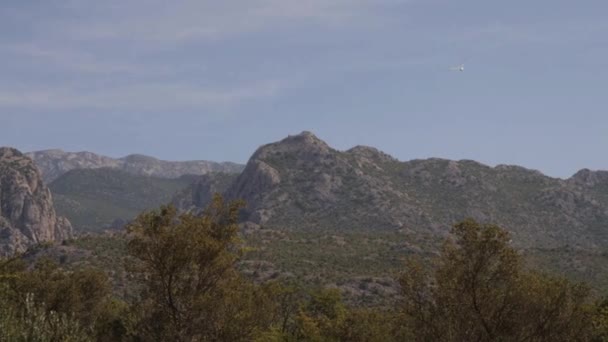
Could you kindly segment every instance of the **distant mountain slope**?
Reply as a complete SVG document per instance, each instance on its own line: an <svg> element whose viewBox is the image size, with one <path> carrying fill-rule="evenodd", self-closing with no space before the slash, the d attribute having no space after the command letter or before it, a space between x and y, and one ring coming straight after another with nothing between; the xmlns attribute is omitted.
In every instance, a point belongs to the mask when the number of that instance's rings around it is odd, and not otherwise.
<svg viewBox="0 0 608 342"><path fill-rule="evenodd" d="M105 168L97 169L77 169L69 171L50 184L50 188L53 194L58 212L71 220L76 231L97 231L112 225L115 221L119 222L132 219L142 211L154 208L170 202L174 194L182 190L194 181L194 177L186 176L174 179L146 176L133 175L125 171Z"/></svg>
<svg viewBox="0 0 608 342"><path fill-rule="evenodd" d="M10 255L16 252L22 252L31 246L42 242L61 241L70 237L72 233L72 228L69 221L62 217L56 215L51 194L31 159L24 155L16 149L1 147L0 152L0 256Z"/></svg>
<svg viewBox="0 0 608 342"><path fill-rule="evenodd" d="M211 201L212 197L215 193L223 193L230 185L238 175L231 173L210 173L205 175L194 177L193 181L189 186L175 194L172 200L172 202L175 206L184 210L189 210L201 208Z"/></svg>
<svg viewBox="0 0 608 342"><path fill-rule="evenodd" d="M125 171L135 175L139 175L154 176L168 178L177 178L186 174L200 175L212 172L238 173L242 170L244 166L239 164L227 162L219 163L208 161L187 161L177 162L160 160L152 157L141 155L130 155L123 158L117 159L99 155L89 152L66 152L56 149L52 150L39 151L27 153L27 156L33 159L37 166L41 171L46 182L51 182L70 170L79 169L111 168Z"/></svg>
<svg viewBox="0 0 608 342"><path fill-rule="evenodd" d="M553 248L562 246L596 250L608 247L608 178L601 172L588 177L577 175L567 181L548 177L536 171L514 166L491 167L472 161L454 161L439 159L416 160L401 162L371 147L359 146L344 152L335 150L308 131L274 143L262 146L252 156L244 170L224 191L225 197L246 199L248 205L245 215L248 221L269 227L293 229L336 230L401 230L409 233L443 235L453 223L468 217L501 225L512 232L515 245L520 247ZM198 198L210 198L209 187L194 189Z"/></svg>

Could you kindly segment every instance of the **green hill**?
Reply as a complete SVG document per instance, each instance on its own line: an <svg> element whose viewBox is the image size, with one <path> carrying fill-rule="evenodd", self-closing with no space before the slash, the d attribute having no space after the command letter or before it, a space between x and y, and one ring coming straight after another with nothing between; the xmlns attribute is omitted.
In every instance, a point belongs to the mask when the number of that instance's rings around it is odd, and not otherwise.
<svg viewBox="0 0 608 342"><path fill-rule="evenodd" d="M57 212L61 215L68 217L77 232L97 231L110 227L113 223L132 219L141 212L170 202L174 194L184 189L193 182L193 177L186 176L175 179L133 175L124 171L106 168L99 169L78 169L69 171L54 181L49 186L53 195Z"/></svg>

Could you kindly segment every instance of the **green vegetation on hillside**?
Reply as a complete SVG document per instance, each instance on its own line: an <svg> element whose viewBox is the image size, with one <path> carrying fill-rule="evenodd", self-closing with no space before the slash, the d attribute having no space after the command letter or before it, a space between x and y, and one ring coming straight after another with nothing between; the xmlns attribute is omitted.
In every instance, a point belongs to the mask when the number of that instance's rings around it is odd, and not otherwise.
<svg viewBox="0 0 608 342"><path fill-rule="evenodd" d="M525 271L522 266L522 257L510 246L510 235L495 225L482 225L470 219L454 226L452 239L446 241L438 258L434 259L432 269L412 260L400 280L404 300L401 310L403 317L405 335L417 341L588 341L593 335L592 319L594 313L586 307L590 297L588 288L584 285L534 272Z"/></svg>
<svg viewBox="0 0 608 342"><path fill-rule="evenodd" d="M133 219L142 211L151 209L170 202L174 194L186 188L192 181L192 177L184 177L173 179L134 175L120 170L104 168L100 169L80 169L67 172L49 185L53 195L56 209L59 214L68 218L74 226L75 230L80 232L93 231L99 231L111 225L117 220L125 221Z"/></svg>
<svg viewBox="0 0 608 342"><path fill-rule="evenodd" d="M108 279L102 271L82 265L69 270L43 258L32 261L34 266L29 268L18 258L0 261L0 341L352 341L593 341L605 341L608 334L608 305L592 296L585 285L535 272L524 267L522 256L511 247L509 233L493 225L483 225L471 220L457 224L437 255L428 257L422 264L411 254L400 267L398 295L381 307L354 306L343 301L343 290L320 285L304 290L295 279L254 282L237 270L246 248L238 234L237 222L239 203L225 203L217 196L202 215L180 214L171 206L141 214L128 228L127 243L114 249L126 251L124 268L134 295L130 299L111 292ZM95 250L90 242L84 241L80 246ZM332 236L325 239L334 242L342 240ZM398 241L405 237L393 236Z"/></svg>

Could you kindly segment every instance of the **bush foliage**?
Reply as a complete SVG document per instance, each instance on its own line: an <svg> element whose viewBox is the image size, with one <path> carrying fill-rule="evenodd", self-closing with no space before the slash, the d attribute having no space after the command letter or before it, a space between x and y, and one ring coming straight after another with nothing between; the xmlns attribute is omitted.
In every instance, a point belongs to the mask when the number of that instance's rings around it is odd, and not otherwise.
<svg viewBox="0 0 608 342"><path fill-rule="evenodd" d="M0 341L346 341L608 341L608 301L596 302L586 286L525 269L520 255L511 247L508 233L495 225L483 225L471 220L457 224L438 255L429 263L412 259L405 265L399 280L400 288L399 299L383 307L352 307L344 302L339 289L318 287L315 291L304 290L295 283L272 281L256 284L236 268L244 252L237 223L241 202L227 203L218 196L202 215L180 213L170 205L142 214L128 226L127 258L124 267L132 285L133 298L120 299L113 293L106 273L93 268L67 269L50 261L40 260L28 266L19 257L0 261Z"/></svg>

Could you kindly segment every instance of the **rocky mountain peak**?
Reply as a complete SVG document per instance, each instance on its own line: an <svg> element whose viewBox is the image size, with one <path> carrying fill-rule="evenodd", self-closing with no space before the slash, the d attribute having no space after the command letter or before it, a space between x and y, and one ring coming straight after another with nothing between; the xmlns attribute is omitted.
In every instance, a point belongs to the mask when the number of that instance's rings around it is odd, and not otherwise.
<svg viewBox="0 0 608 342"><path fill-rule="evenodd" d="M0 161L9 160L7 159L16 158L22 158L23 154L19 151L16 149L9 147L0 147Z"/></svg>
<svg viewBox="0 0 608 342"><path fill-rule="evenodd" d="M50 191L43 181L39 171L35 166L32 160L17 150L10 148L0 148L0 255L8 255L25 250L28 246L47 241L60 241L71 236L72 228L68 220L56 216Z"/></svg>
<svg viewBox="0 0 608 342"><path fill-rule="evenodd" d="M287 135L289 136L283 140L298 140L312 142L319 142L325 144L322 140L318 138L315 134L309 131L302 131L301 133L294 135Z"/></svg>
<svg viewBox="0 0 608 342"><path fill-rule="evenodd" d="M278 144L283 145L295 149L300 149L306 151L310 151L327 152L331 149L327 143L317 137L312 133L308 131L304 131L299 134L295 135L291 135L279 142Z"/></svg>
<svg viewBox="0 0 608 342"><path fill-rule="evenodd" d="M261 146L253 155L249 160L264 160L268 158L285 156L287 155L296 157L302 160L314 160L323 155L327 155L333 151L327 143L317 137L312 133L307 131L304 131L296 135L291 135L277 142Z"/></svg>
<svg viewBox="0 0 608 342"><path fill-rule="evenodd" d="M568 181L573 184L585 187L592 187L598 184L603 183L608 184L608 171L593 171L586 168L580 170L571 177Z"/></svg>

